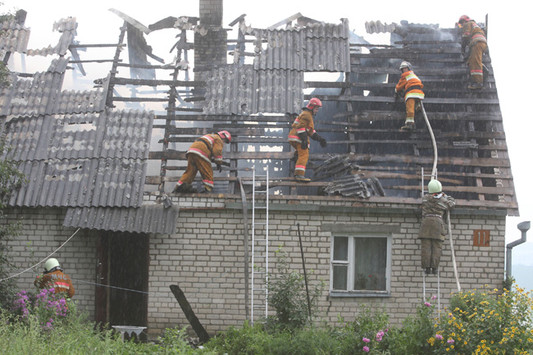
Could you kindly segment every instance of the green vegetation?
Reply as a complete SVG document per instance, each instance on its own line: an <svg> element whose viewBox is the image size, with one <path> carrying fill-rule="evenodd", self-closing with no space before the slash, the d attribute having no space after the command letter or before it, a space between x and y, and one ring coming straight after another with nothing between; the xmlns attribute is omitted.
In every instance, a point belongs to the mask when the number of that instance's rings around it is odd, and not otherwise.
<svg viewBox="0 0 533 355"><path fill-rule="evenodd" d="M339 319L339 326L316 325L308 321L294 321L306 318L300 314L307 314L307 300L301 296L302 288L301 280L292 273L290 277L280 277L269 289L285 293L283 285L293 285L296 289L291 293L295 298L290 300L283 298L281 303L276 305L276 312L290 304L295 305L296 312L293 317L274 317L265 322L256 322L253 326L245 322L242 327L233 327L218 335L202 346L196 347L189 343L186 329L167 329L155 343L141 343L133 341L123 341L111 330L100 330L76 309L76 304L48 290L42 290L35 294L23 291L19 292L11 310L0 313L0 352L4 354L39 353L80 354L90 353L113 354L292 354L502 354L533 354L533 300L531 295L513 284L512 290L477 290L461 292L452 296L450 309L441 311L439 316L431 299L418 306L416 313L406 319L400 327L389 326L389 317L382 309L363 307L354 320L350 322Z"/></svg>

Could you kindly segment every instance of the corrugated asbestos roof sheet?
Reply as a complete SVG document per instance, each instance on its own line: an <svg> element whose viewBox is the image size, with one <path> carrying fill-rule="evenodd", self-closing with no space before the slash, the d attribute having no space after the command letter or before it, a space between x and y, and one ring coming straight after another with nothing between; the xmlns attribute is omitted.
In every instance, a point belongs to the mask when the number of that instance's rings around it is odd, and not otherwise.
<svg viewBox="0 0 533 355"><path fill-rule="evenodd" d="M265 113L288 112L292 113L300 111L303 100L303 72L292 70L254 70L251 65L229 65L212 70L207 81L206 104L203 112L211 114L252 114L261 112Z"/></svg>
<svg viewBox="0 0 533 355"><path fill-rule="evenodd" d="M133 159L48 159L36 161L25 161L20 163L18 168L29 180L9 201L9 206L40 207L72 207L77 206L88 207L92 206L137 207L141 205L146 171L146 161Z"/></svg>
<svg viewBox="0 0 533 355"><path fill-rule="evenodd" d="M3 58L5 52L18 52L22 53L26 51L28 42L29 41L30 31L29 29L17 23L15 19L1 23L0 24L0 30L2 34L0 37L0 50Z"/></svg>
<svg viewBox="0 0 533 355"><path fill-rule="evenodd" d="M66 227L75 227L126 232L139 232L150 233L171 234L175 232L176 225L179 209L174 206L166 208L161 205L148 205L138 208L68 208L63 224Z"/></svg>
<svg viewBox="0 0 533 355"><path fill-rule="evenodd" d="M149 142L153 115L149 112L135 111L115 111L107 110L100 113L23 117L12 117L5 122L7 143L13 148L8 157L16 161L28 161L48 159L84 159L91 158L114 159L147 159L149 147Z"/></svg>
<svg viewBox="0 0 533 355"><path fill-rule="evenodd" d="M52 55L58 55L62 56L66 55L67 51L69 47L73 42L76 35L76 30L78 25L75 17L67 17L69 18L62 19L55 23L54 22L53 30L58 30L61 34L57 44L53 47L49 45L48 47L40 49L27 49L27 55L34 56L39 55L43 56Z"/></svg>
<svg viewBox="0 0 533 355"><path fill-rule="evenodd" d="M45 72L35 73L32 78L20 78L13 75L11 79L12 84L8 87L4 87L0 88L0 114L4 116L27 116L60 114L67 113L78 113L99 112L104 110L105 104L105 95L101 90L74 92L76 91L61 91L64 74L68 63L68 58L60 58L52 61L49 69Z"/></svg>
<svg viewBox="0 0 533 355"><path fill-rule="evenodd" d="M19 163L19 169L31 180L11 198L9 204L13 206L141 206L153 116L150 112L107 111L99 114L44 116L12 119L5 125L6 143L13 147L9 157Z"/></svg>
<svg viewBox="0 0 533 355"><path fill-rule="evenodd" d="M306 71L350 72L349 31L348 21L344 18L341 24L333 24L321 23L309 24L304 27L300 27L280 30L253 29L252 33L256 38L255 52L259 54L254 58L254 69L286 69ZM261 48L266 40L266 49Z"/></svg>

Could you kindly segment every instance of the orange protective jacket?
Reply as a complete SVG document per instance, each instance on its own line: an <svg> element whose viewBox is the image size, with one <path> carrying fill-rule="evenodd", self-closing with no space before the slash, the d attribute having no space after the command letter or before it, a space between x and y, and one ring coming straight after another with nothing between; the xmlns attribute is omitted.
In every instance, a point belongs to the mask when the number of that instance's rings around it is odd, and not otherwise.
<svg viewBox="0 0 533 355"><path fill-rule="evenodd" d="M423 100L425 96L423 90L423 85L421 81L415 73L411 70L412 71L407 71L402 73L400 79L395 88L395 92L398 93L405 91L404 98L406 102L410 98Z"/></svg>
<svg viewBox="0 0 533 355"><path fill-rule="evenodd" d="M487 42L485 35L485 33L481 27L473 20L472 20L465 23L462 28L462 40L465 45L472 45L478 42Z"/></svg>
<svg viewBox="0 0 533 355"><path fill-rule="evenodd" d="M304 108L302 112L294 121L291 129L288 136L288 141L291 142L301 143L302 141L299 135L304 132L308 132L307 133L309 143L309 138L316 132L314 128L314 124L312 111L306 108Z"/></svg>
<svg viewBox="0 0 533 355"><path fill-rule="evenodd" d="M208 134L201 137L193 143L187 151L186 154L195 154L208 162L212 161L216 163L222 162L222 155L223 147L224 143L218 134Z"/></svg>
<svg viewBox="0 0 533 355"><path fill-rule="evenodd" d="M67 294L69 298L73 297L75 293L75 289L69 276L58 269L54 271L37 276L34 282L35 286L41 289L48 288L54 288L54 292L57 293L63 292Z"/></svg>

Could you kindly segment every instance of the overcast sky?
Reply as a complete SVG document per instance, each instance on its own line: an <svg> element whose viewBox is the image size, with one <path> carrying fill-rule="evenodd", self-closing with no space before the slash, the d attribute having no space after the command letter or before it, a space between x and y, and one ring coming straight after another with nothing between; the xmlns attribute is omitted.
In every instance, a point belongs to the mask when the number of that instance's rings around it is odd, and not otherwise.
<svg viewBox="0 0 533 355"><path fill-rule="evenodd" d="M451 28L463 13L480 22L484 22L488 13L488 43L496 80L520 212L520 217L507 217L506 243L520 238L520 233L516 226L520 221L533 220L533 190L527 187L533 171L531 166L533 117L530 103L533 99L531 61L533 50L528 36L531 31L529 24L531 14L526 1L476 1L452 0L415 2L405 1L305 0L280 0L260 1L224 0L224 11L223 24L226 28L230 22L242 14L246 14L246 23L255 27L267 27L299 12L303 15L323 22L338 23L340 18L348 18L352 30L372 43L374 37L367 34L364 25L366 21L380 21L388 24L405 20L411 23L438 24L441 28ZM100 0L85 1L81 0L17 0L4 2L2 10L21 9L27 10L26 26L31 28L29 48L35 49L57 44L58 32L52 32L53 23L59 19L71 16L76 18L79 24L77 40L81 43L116 43L119 29L124 21L107 9L114 8L134 18L146 26L168 16L198 16L199 0L154 0L150 1ZM513 248L513 263L533 266L533 231L529 231L528 243ZM158 34L154 32L146 37L149 44L153 46L158 56L168 57L171 44L165 43L159 48L156 43Z"/></svg>

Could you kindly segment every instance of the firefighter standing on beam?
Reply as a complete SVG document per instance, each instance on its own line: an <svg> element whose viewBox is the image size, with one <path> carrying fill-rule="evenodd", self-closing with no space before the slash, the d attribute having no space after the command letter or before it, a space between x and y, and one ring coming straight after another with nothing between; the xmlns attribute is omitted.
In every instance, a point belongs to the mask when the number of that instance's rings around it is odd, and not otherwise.
<svg viewBox="0 0 533 355"><path fill-rule="evenodd" d="M401 62L399 69L402 73L398 83L395 88L395 96L398 97L403 96L405 101L406 111L406 117L404 126L400 127L402 131L411 131L415 129L415 109L419 109L420 104L420 100L423 100L425 96L423 90L422 92L423 85L421 81L412 69L412 65L406 61Z"/></svg>
<svg viewBox="0 0 533 355"><path fill-rule="evenodd" d="M487 42L484 30L473 20L464 14L460 18L457 24L460 30L461 36L461 45L463 56L467 57L467 61L470 72L470 82L467 89L475 90L483 88L483 66L482 59L483 53L487 51Z"/></svg>
<svg viewBox="0 0 533 355"><path fill-rule="evenodd" d="M325 139L323 138L315 131L313 117L315 116L322 105L321 101L317 98L311 98L309 102L298 117L294 121L288 136L288 141L296 150L297 159L295 167L294 178L300 182L308 182L312 180L305 177L305 172L309 157L309 138L318 141L322 147L326 147L327 143Z"/></svg>
<svg viewBox="0 0 533 355"><path fill-rule="evenodd" d="M214 187L212 162L216 163L220 172L222 161L222 154L224 143L231 143L231 134L224 130L217 133L204 135L195 141L186 152L187 160L187 168L174 189L172 193L191 193L197 191L192 187L192 183L198 171L199 171L202 177L202 182L204 186L204 192L211 192Z"/></svg>

